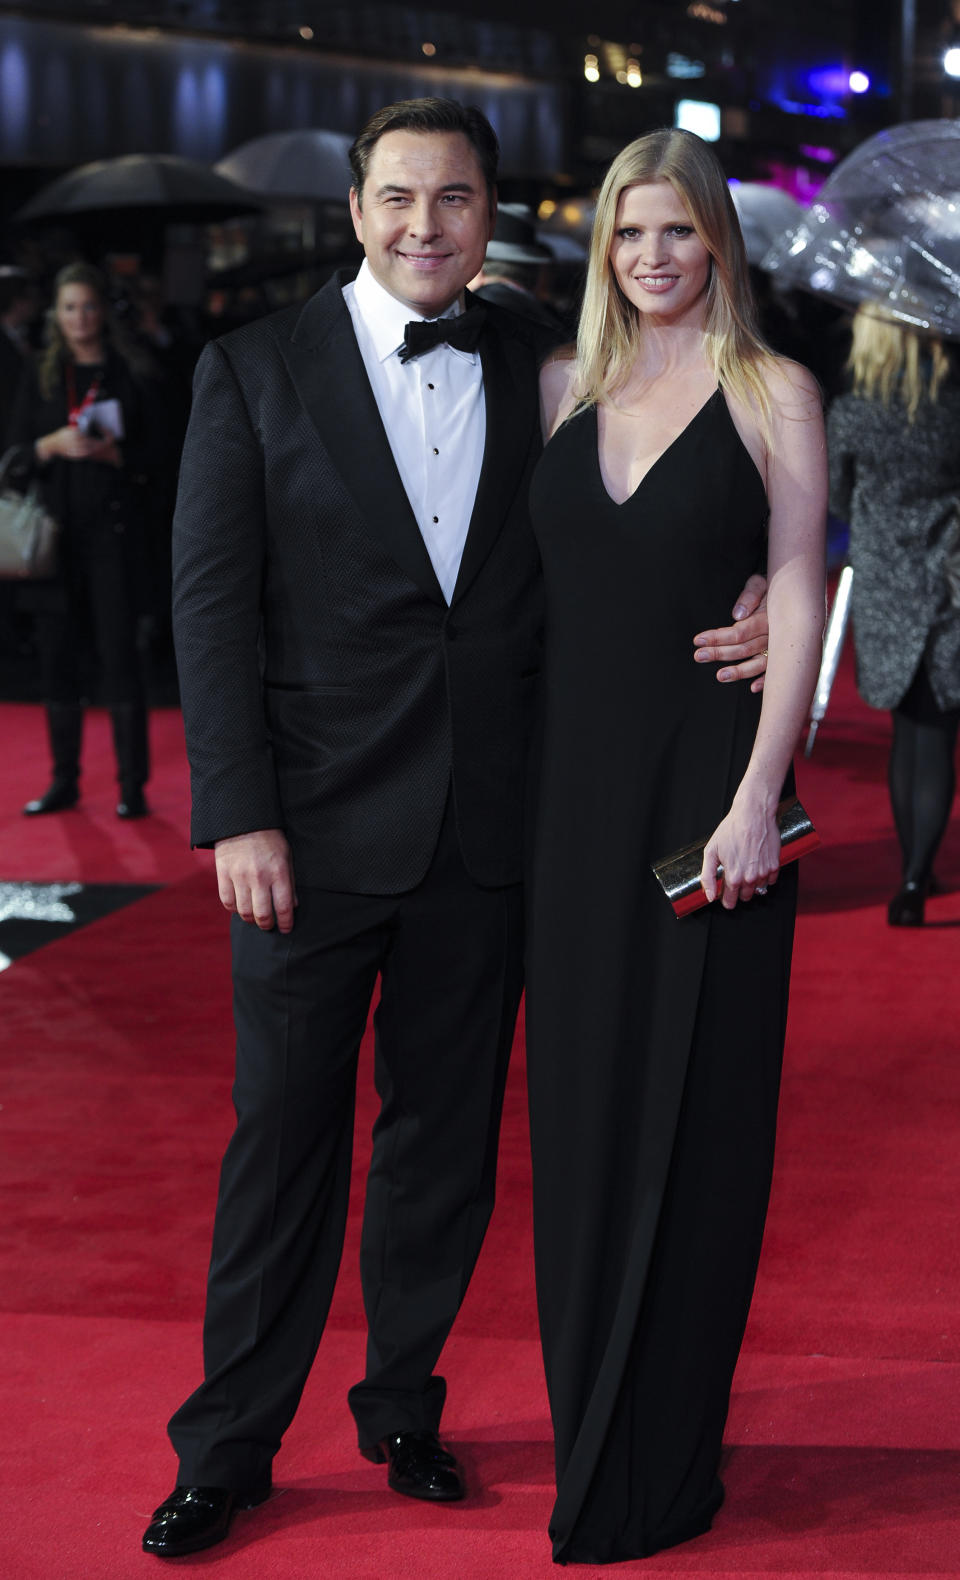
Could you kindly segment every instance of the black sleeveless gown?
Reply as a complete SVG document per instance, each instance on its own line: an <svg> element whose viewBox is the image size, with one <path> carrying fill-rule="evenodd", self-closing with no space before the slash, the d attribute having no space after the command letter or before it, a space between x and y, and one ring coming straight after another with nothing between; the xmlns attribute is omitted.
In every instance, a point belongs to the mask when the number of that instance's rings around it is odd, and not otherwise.
<svg viewBox="0 0 960 1580"><path fill-rule="evenodd" d="M646 1556L706 1530L723 1497L718 1467L731 1383L752 1293L770 1185L795 907L795 868L786 868L768 895L726 912L716 905L677 921L651 871L651 863L713 830L728 809L752 749L761 702L744 683L717 684L714 666L692 662L692 634L724 622L747 576L764 562L765 489L718 389L621 506L607 495L599 468L596 409L575 415L547 446L533 483L532 508L548 592L542 766L532 879L528 962L527 1037L534 1175L535 1243L540 1323L556 1444L557 1498L550 1526L557 1561L599 1563Z"/></svg>

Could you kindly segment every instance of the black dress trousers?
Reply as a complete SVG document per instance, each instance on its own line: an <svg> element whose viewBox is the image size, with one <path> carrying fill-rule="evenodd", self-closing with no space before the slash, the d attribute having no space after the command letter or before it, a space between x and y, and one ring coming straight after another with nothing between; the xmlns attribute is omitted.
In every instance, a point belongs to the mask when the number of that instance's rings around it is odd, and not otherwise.
<svg viewBox="0 0 960 1580"><path fill-rule="evenodd" d="M222 1165L204 1329L205 1380L169 1423L183 1483L244 1489L266 1473L296 1408L320 1340L340 1261L348 1199L358 1049L379 972L382 992L375 1018L377 1088L381 1099L367 1188L362 1241L362 1279L369 1329L366 1377L349 1392L362 1449L397 1431L438 1427L446 1388L433 1369L464 1295L492 1211L498 1134L505 1078L522 983L522 906L520 886L483 890L469 877L460 854L451 799L430 870L415 890L381 898L302 888L292 933L265 932L232 920L237 1061L234 1094L237 1124Z"/></svg>

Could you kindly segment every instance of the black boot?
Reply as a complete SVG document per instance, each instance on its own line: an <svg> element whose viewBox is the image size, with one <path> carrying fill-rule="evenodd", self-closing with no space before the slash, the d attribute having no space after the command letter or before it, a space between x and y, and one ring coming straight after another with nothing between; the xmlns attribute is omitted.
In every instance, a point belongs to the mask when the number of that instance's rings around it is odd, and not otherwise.
<svg viewBox="0 0 960 1580"><path fill-rule="evenodd" d="M50 703L45 706L53 767L52 782L43 796L29 801L23 808L24 815L32 816L64 810L75 806L79 798L78 778L83 716L82 706L78 703Z"/></svg>
<svg viewBox="0 0 960 1580"><path fill-rule="evenodd" d="M890 901L888 907L888 921L891 926L905 926L918 927L924 925L925 900L929 886L924 882L908 882L904 883Z"/></svg>
<svg viewBox="0 0 960 1580"><path fill-rule="evenodd" d="M118 817L128 819L146 816L148 810L143 791L149 775L149 754L146 708L141 704L126 704L111 710L120 795L116 810Z"/></svg>

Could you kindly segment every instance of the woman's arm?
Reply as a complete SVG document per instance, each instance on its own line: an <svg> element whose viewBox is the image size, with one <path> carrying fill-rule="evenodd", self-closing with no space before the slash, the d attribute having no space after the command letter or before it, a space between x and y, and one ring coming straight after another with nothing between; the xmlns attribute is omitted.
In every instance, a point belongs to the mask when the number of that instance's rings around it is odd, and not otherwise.
<svg viewBox="0 0 960 1580"><path fill-rule="evenodd" d="M119 466L122 462L116 452L115 442L112 438L95 437L83 434L74 426L67 425L37 438L33 444L33 457L41 466L56 458L73 461L95 459Z"/></svg>
<svg viewBox="0 0 960 1580"><path fill-rule="evenodd" d="M752 897L756 886L775 882L780 863L780 844L776 821L777 804L809 707L820 666L825 610L825 530L827 487L827 459L820 393L813 376L795 364L780 364L769 380L773 413L767 471L767 490L770 509L768 569L769 656L760 722L751 758L729 811L706 846L701 880L710 901L718 894L717 866L723 866L723 904L727 908Z"/></svg>
<svg viewBox="0 0 960 1580"><path fill-rule="evenodd" d="M54 429L46 428L53 414L49 403L43 400L39 388L35 364L30 364L21 380L9 430L9 443L19 449L18 464L27 470L32 463L43 467L54 459L83 460L97 457L109 442L81 434L75 427L64 425Z"/></svg>

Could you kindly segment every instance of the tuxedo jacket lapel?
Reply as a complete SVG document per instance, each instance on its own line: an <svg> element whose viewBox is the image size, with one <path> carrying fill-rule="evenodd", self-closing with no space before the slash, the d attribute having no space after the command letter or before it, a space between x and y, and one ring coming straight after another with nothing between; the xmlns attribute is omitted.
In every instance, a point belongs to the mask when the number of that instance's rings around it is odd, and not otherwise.
<svg viewBox="0 0 960 1580"><path fill-rule="evenodd" d="M481 568L509 514L530 451L531 422L522 420L525 412L531 411L535 421L537 407L524 397L530 381L529 363L523 363L510 339L488 324L481 335L480 352L483 371L486 412L486 436L480 480L452 600L453 605L464 595Z"/></svg>
<svg viewBox="0 0 960 1580"><path fill-rule="evenodd" d="M430 599L446 602L394 461L387 436L365 369L342 292L340 277L335 277L305 305L290 340L281 345L284 358L303 405L324 444L330 460L357 507L367 529Z"/></svg>

